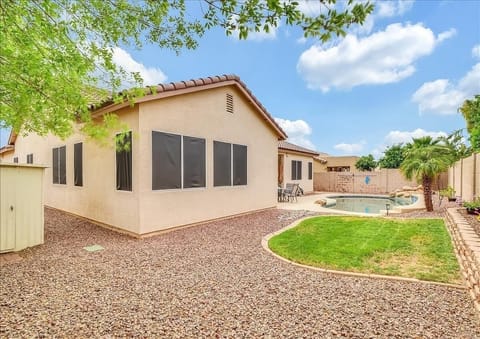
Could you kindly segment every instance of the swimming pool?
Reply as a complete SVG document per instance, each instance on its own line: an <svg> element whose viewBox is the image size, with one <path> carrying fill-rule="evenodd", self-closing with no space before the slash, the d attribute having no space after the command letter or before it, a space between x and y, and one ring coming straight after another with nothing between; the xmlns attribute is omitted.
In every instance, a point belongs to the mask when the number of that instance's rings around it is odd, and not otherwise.
<svg viewBox="0 0 480 339"><path fill-rule="evenodd" d="M379 196L339 195L334 196L328 196L329 200L332 199L334 203L329 203L324 207L345 211L360 213L379 214L381 210L386 210L388 203L390 210L397 206L404 206L409 205L415 202L417 198L413 196L408 198L398 197L393 198L386 196Z"/></svg>

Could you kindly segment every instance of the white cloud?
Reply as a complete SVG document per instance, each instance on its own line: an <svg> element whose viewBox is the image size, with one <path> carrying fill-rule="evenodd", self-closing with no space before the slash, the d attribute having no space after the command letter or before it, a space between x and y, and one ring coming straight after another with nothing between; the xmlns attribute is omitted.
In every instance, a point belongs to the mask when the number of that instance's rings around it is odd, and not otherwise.
<svg viewBox="0 0 480 339"><path fill-rule="evenodd" d="M144 85L153 85L165 82L168 77L158 68L152 67L148 67L134 60L132 56L126 51L116 46L113 50L113 60L117 65L121 67L126 71L130 73L134 72L138 72L144 81Z"/></svg>
<svg viewBox="0 0 480 339"><path fill-rule="evenodd" d="M298 10L299 10L304 14L312 17L317 16L321 13L322 7L322 5L320 1L315 1L301 0L296 2L298 2Z"/></svg>
<svg viewBox="0 0 480 339"><path fill-rule="evenodd" d="M440 79L433 81L424 83L412 96L412 101L418 104L419 113L429 112L443 115L456 114L458 107L460 107L464 100L480 92L480 63L477 63L456 85L447 79Z"/></svg>
<svg viewBox="0 0 480 339"><path fill-rule="evenodd" d="M406 12L412 8L415 1L411 0L399 0L395 1L376 1L377 11L377 15L380 17L390 17L403 15Z"/></svg>
<svg viewBox="0 0 480 339"><path fill-rule="evenodd" d="M448 30L439 34L437 38L437 42L439 43L452 37L456 35L456 29L452 28Z"/></svg>
<svg viewBox="0 0 480 339"><path fill-rule="evenodd" d="M426 131L420 128L418 128L412 131L399 131L397 130L391 131L386 135L384 139L385 143L385 147L401 143L408 143L412 141L412 138L418 138L426 136L431 136L432 138L436 138L442 136L447 136L447 133L440 131L434 132L436 131Z"/></svg>
<svg viewBox="0 0 480 339"><path fill-rule="evenodd" d="M334 149L338 150L346 154L348 154L352 155L360 153L364 148L365 144L367 143L363 140L358 143L342 143L334 145Z"/></svg>
<svg viewBox="0 0 480 339"><path fill-rule="evenodd" d="M480 44L476 45L472 48L472 56L475 58L480 58Z"/></svg>
<svg viewBox="0 0 480 339"><path fill-rule="evenodd" d="M308 123L303 120L290 120L279 118L275 118L275 120L280 126L288 135L288 141L294 144L308 148L314 150L316 149L315 145L309 140L309 136L312 132L312 130Z"/></svg>
<svg viewBox="0 0 480 339"><path fill-rule="evenodd" d="M263 31L257 32L249 32L246 40L257 41L272 40L276 39L277 35L277 31L279 27L279 26L275 27L271 27L269 32L267 33Z"/></svg>
<svg viewBox="0 0 480 339"><path fill-rule="evenodd" d="M421 57L431 54L440 40L432 31L421 24L397 24L388 25L384 31L380 31L364 38L357 38L354 34L349 34L335 46L327 48L319 45L312 46L301 55L297 65L297 70L306 81L309 88L326 92L332 88L347 89L360 85L375 84L384 84L397 82L412 75L415 71L414 62ZM445 31L438 36L444 34L442 40L446 39Z"/></svg>

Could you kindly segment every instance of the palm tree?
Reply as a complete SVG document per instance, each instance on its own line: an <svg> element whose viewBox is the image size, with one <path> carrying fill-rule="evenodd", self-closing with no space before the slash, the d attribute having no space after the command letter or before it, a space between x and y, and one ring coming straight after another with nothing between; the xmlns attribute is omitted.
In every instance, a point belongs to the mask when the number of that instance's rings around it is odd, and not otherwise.
<svg viewBox="0 0 480 339"><path fill-rule="evenodd" d="M454 161L454 155L451 148L441 142L441 138L433 139L429 136L418 138L413 138L413 142L405 145L405 159L401 165L400 169L408 180L414 178L423 185L424 199L427 211L433 211L432 194L432 183L435 176L447 170Z"/></svg>

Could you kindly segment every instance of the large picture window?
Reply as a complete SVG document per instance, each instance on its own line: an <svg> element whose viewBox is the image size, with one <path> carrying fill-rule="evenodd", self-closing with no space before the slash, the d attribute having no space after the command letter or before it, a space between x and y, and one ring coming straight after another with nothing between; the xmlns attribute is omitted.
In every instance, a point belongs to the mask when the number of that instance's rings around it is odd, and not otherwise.
<svg viewBox="0 0 480 339"><path fill-rule="evenodd" d="M231 186L231 144L217 141L214 141L214 176L214 186Z"/></svg>
<svg viewBox="0 0 480 339"><path fill-rule="evenodd" d="M75 144L74 145L74 185L77 186L83 186L83 144L81 143L77 143Z"/></svg>
<svg viewBox="0 0 480 339"><path fill-rule="evenodd" d="M126 191L132 191L132 132L126 132L128 133L117 134L116 143L116 189Z"/></svg>
<svg viewBox="0 0 480 339"><path fill-rule="evenodd" d="M291 165L292 163L292 168L291 172L292 176L291 179L294 180L301 180L302 178L302 161L292 160Z"/></svg>
<svg viewBox="0 0 480 339"><path fill-rule="evenodd" d="M185 188L206 187L206 150L205 139L185 136L183 138L183 187Z"/></svg>
<svg viewBox="0 0 480 339"><path fill-rule="evenodd" d="M152 131L152 190L167 189L176 189L181 188L181 136L173 134Z"/></svg>
<svg viewBox="0 0 480 339"><path fill-rule="evenodd" d="M313 176L313 166L312 162L308 162L308 179L311 180L312 180Z"/></svg>
<svg viewBox="0 0 480 339"><path fill-rule="evenodd" d="M214 186L230 186L247 185L247 146L214 141Z"/></svg>
<svg viewBox="0 0 480 339"><path fill-rule="evenodd" d="M156 190L206 187L206 146L205 139L160 132L152 131L152 189Z"/></svg>
<svg viewBox="0 0 480 339"><path fill-rule="evenodd" d="M233 144L233 185L247 185L247 146Z"/></svg>
<svg viewBox="0 0 480 339"><path fill-rule="evenodd" d="M53 148L52 152L52 156L53 182L55 184L66 184L66 145L61 147Z"/></svg>

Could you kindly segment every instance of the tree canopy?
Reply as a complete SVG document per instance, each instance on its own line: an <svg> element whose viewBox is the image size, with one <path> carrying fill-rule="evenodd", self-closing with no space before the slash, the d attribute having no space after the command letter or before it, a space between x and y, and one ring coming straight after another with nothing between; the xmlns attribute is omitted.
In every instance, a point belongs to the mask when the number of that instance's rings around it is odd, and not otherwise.
<svg viewBox="0 0 480 339"><path fill-rule="evenodd" d="M374 155L368 154L370 155L360 157L355 164L356 169L360 170L361 171L371 171L377 167L377 164L373 156Z"/></svg>
<svg viewBox="0 0 480 339"><path fill-rule="evenodd" d="M427 211L433 211L432 192L432 183L435 176L447 170L451 164L455 161L455 156L451 147L442 142L441 138L434 139L430 136L418 138L414 138L412 142L407 144L404 149L405 158L401 165L400 169L407 179L415 179L423 185L424 200Z"/></svg>
<svg viewBox="0 0 480 339"><path fill-rule="evenodd" d="M403 144L397 144L386 148L387 149L383 152L384 156L378 160L378 166L382 168L399 168L404 159L404 155Z"/></svg>
<svg viewBox="0 0 480 339"><path fill-rule="evenodd" d="M480 150L480 94L475 95L473 99L466 100L463 104L459 109L466 121L467 125L467 130L470 134L469 138L471 146L474 151L479 152Z"/></svg>
<svg viewBox="0 0 480 339"><path fill-rule="evenodd" d="M98 104L108 94L116 100L133 100L144 93L144 85L138 73L129 73L114 63L112 56L116 46L131 46L139 49L150 43L178 53L185 49L197 48L199 38L209 29L220 27L227 35L236 34L241 39L246 39L250 32L261 31L268 32L281 24L300 27L305 37L313 37L325 42L334 36L343 36L351 25L362 24L373 9L373 3L356 0L341 1L325 0L317 2L322 7L318 15L310 16L302 12L298 2L281 0L221 0L202 0L198 1L178 0L5 0L0 2L0 30L1 34L0 67L0 127L9 127L24 133L35 132L41 135L52 133L63 138L71 134L74 122L83 122L83 132L95 138L105 135L105 131L92 121L88 108L88 104ZM133 91L118 93L126 80L130 81ZM115 125L114 116L105 116L104 126ZM98 91L99 87L108 91Z"/></svg>

